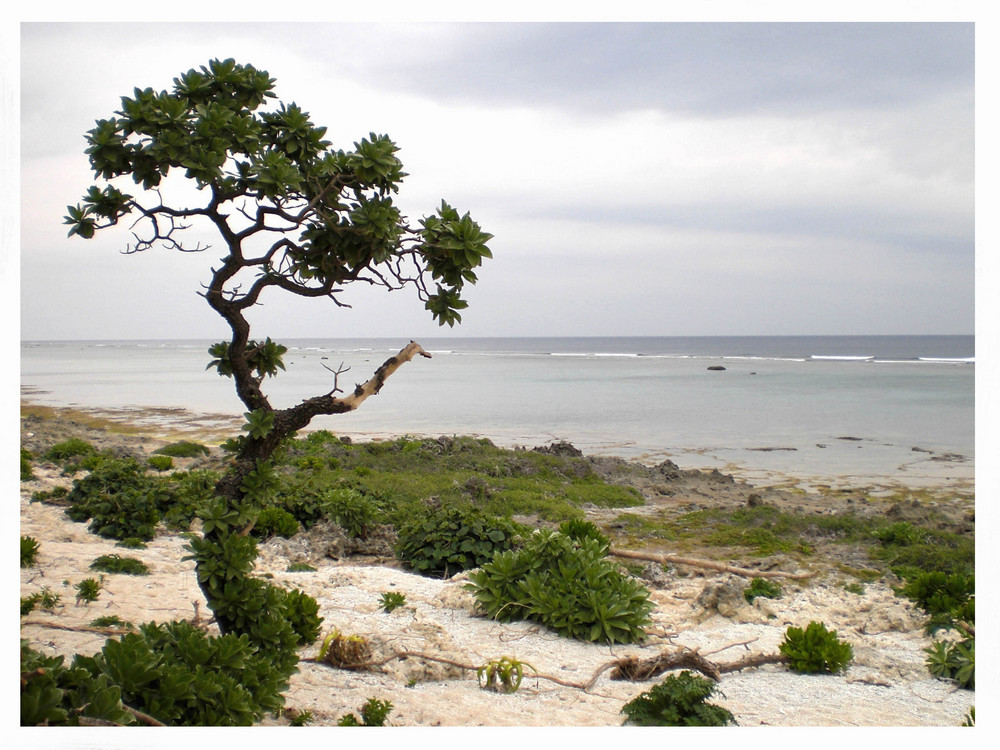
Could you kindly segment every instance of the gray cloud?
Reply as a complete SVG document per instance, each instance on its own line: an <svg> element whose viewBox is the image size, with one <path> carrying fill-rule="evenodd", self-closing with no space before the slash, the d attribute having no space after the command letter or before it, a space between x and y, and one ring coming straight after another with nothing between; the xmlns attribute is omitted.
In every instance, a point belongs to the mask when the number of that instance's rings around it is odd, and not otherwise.
<svg viewBox="0 0 1000 750"><path fill-rule="evenodd" d="M949 333L972 331L974 320L974 44L972 24L265 24L26 24L22 33L22 333L26 338L215 336L220 325L196 293L212 256L119 257L117 241L66 239L61 214L82 195L90 179L81 135L135 87L169 88L173 77L214 57L233 57L269 70L282 100L296 100L344 147L372 129L393 134L411 177L400 194L407 214L420 216L444 197L472 213L493 234L494 261L481 271L462 335L596 334ZM411 294L373 295L358 289L350 298L367 315L293 301L268 300L264 335L306 336L439 334Z"/></svg>
<svg viewBox="0 0 1000 750"><path fill-rule="evenodd" d="M616 23L518 24L500 23L449 25L446 40L431 32L410 42L407 66L397 66L392 55L383 63L377 49L353 70L375 78L386 89L423 92L442 99L568 107L586 115L623 109L647 109L715 116L764 112L802 115L844 108L892 109L939 92L971 88L974 62L973 23L930 24L924 23Z"/></svg>

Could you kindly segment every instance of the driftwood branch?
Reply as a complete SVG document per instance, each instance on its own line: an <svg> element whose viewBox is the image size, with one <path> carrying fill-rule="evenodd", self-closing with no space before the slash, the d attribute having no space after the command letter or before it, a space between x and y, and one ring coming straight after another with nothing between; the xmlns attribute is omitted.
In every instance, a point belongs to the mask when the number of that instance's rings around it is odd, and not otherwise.
<svg viewBox="0 0 1000 750"><path fill-rule="evenodd" d="M652 658L641 660L636 657L628 657L611 661L600 666L586 682L574 682L535 672L530 677L552 682L561 686L589 692L603 673L612 670L609 679L634 682L649 680L669 671L684 669L694 670L715 681L721 680L723 674L769 664L787 663L787 657L781 654L763 654L751 655L732 663L719 665L709 660L696 650L684 648L675 652L664 651ZM339 667L328 662L312 658L303 658L299 661L320 664L332 668L342 668L356 670L372 669L383 666L391 661L413 658L449 665L465 671L478 671L483 666L467 664L421 652L399 651L383 659L357 663Z"/></svg>
<svg viewBox="0 0 1000 750"><path fill-rule="evenodd" d="M660 554L648 552L639 552L614 548L610 548L609 554L620 557L650 561L665 564L674 564L726 572L746 577L774 578L781 577L800 580L815 576L816 572L805 572L791 573L779 571L763 571L732 566L715 561L684 557L671 554Z"/></svg>

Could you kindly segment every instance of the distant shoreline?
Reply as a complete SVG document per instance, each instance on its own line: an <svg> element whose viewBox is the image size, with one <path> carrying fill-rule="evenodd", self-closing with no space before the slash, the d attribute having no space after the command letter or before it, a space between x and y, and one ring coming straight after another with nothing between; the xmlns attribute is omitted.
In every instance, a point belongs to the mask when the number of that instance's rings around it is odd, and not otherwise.
<svg viewBox="0 0 1000 750"><path fill-rule="evenodd" d="M901 471L895 475L842 474L833 476L795 475L758 468L746 462L725 461L726 454L752 459L753 455L780 452L794 453L800 449L790 446L767 446L742 450L720 448L710 452L692 450L681 455L653 454L633 454L616 445L596 446L574 444L587 455L613 457L650 465L670 460L685 469L716 470L756 486L795 487L809 492L866 488L873 492L892 492L904 489L918 489L972 498L975 494L975 475L974 460L966 456L942 455L916 448L912 450L912 462L923 470L916 473ZM21 416L32 415L66 420L127 435L138 435L166 441L185 439L217 445L239 433L243 419L234 415L200 413L181 408L113 408L43 404L21 396ZM359 441L378 441L410 436L418 438L437 438L441 432L378 430L335 430L328 425L313 423L305 432L327 429ZM484 431L466 431L467 436L487 439L502 448L532 448L560 441L559 437L552 435L525 436L523 440L506 440ZM845 442L861 441L857 438L843 436Z"/></svg>

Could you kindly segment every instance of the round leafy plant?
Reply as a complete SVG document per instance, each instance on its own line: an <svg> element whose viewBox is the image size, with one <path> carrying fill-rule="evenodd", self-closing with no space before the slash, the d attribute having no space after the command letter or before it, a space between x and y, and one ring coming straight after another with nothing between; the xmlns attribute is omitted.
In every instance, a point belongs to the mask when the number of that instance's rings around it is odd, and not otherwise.
<svg viewBox="0 0 1000 750"><path fill-rule="evenodd" d="M794 671L804 673L836 673L844 670L853 658L853 649L850 644L839 639L835 631L829 631L824 624L814 621L805 628L789 627L786 632L785 638L779 646L780 652L787 657L790 668Z"/></svg>
<svg viewBox="0 0 1000 750"><path fill-rule="evenodd" d="M519 526L510 520L485 514L470 508L446 507L418 520L403 525L398 531L396 550L397 557L410 568L424 575L445 577L488 563L497 552L510 549L519 533Z"/></svg>
<svg viewBox="0 0 1000 750"><path fill-rule="evenodd" d="M530 620L542 623L564 636L594 642L638 642L645 637L644 627L649 624L649 614L653 607L648 590L635 580L624 575L606 558L608 546L593 538L572 539L558 532L536 532L520 548L499 552L479 569L471 572L469 588L474 592L477 603L489 617L502 621Z"/></svg>
<svg viewBox="0 0 1000 750"><path fill-rule="evenodd" d="M707 678L696 676L685 670L678 675L670 675L664 681L625 704L621 712L628 716L624 724L639 726L723 726L736 723L733 714L723 707L705 702L717 691L716 684Z"/></svg>

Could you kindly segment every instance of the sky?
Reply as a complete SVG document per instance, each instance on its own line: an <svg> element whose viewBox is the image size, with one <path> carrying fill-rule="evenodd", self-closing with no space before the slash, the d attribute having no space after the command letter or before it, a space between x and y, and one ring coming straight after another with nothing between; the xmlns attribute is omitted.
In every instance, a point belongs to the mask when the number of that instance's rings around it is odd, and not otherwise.
<svg viewBox="0 0 1000 750"><path fill-rule="evenodd" d="M352 290L344 298L352 307L274 294L254 313L254 335L260 338L474 336L972 334L976 326L976 112L975 25L967 22L449 22L139 23L24 22L20 27L20 328L22 340L184 338L222 338L228 329L197 293L222 253L220 242L201 255L156 250L123 256L128 230L103 232L90 241L67 237L62 218L93 182L82 135L99 119L110 117L133 88L169 89L176 75L228 56L266 70L276 81L278 101L298 103L341 149L374 131L392 136L407 173L398 201L411 220L432 212L443 198L496 235L459 327L439 329L412 291Z"/></svg>

